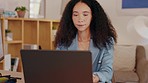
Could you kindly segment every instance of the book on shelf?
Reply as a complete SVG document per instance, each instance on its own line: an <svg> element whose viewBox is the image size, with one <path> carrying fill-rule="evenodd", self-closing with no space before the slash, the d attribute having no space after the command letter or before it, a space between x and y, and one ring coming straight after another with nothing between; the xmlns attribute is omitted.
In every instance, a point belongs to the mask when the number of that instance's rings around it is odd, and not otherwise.
<svg viewBox="0 0 148 83"><path fill-rule="evenodd" d="M6 54L4 57L4 70L11 71L17 71L18 66L19 62L19 58L17 57L11 57L11 54Z"/></svg>
<svg viewBox="0 0 148 83"><path fill-rule="evenodd" d="M19 62L19 58L17 57L12 57L11 60L11 71L17 71L18 66Z"/></svg>
<svg viewBox="0 0 148 83"><path fill-rule="evenodd" d="M39 49L39 46L36 44L24 44L24 49Z"/></svg>
<svg viewBox="0 0 148 83"><path fill-rule="evenodd" d="M11 54L6 54L4 57L4 70L11 71Z"/></svg>

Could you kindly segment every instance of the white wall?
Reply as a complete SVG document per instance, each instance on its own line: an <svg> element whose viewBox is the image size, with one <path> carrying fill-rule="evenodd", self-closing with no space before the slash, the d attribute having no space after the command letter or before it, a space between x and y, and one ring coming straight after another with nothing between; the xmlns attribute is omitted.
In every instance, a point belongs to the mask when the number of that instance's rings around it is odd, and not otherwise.
<svg viewBox="0 0 148 83"><path fill-rule="evenodd" d="M46 18L51 19L57 20L55 19L59 20L61 16L60 14L61 8L61 4L62 0L46 0L46 16L45 14Z"/></svg>

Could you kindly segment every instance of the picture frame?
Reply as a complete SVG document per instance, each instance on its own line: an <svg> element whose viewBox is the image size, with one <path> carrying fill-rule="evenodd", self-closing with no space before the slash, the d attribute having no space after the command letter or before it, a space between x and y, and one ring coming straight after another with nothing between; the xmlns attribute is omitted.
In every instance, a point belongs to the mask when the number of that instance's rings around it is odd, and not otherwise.
<svg viewBox="0 0 148 83"><path fill-rule="evenodd" d="M144 2L148 2L148 0L141 0L143 1L139 0L115 0L118 2L116 2L117 4L117 8L116 6L118 15L124 15L131 16L144 15L148 15L148 11L147 13L148 9L148 3L146 3ZM130 4L129 1L132 2L133 1L133 3ZM138 7L137 5L136 2L137 3L139 3ZM142 3L145 3L145 4L142 5ZM132 6L130 5L132 4Z"/></svg>

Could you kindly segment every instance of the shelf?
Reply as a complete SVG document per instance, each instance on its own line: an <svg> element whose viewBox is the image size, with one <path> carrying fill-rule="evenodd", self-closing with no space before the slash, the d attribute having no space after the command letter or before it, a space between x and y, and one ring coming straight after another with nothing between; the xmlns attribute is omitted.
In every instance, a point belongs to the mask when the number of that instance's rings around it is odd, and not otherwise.
<svg viewBox="0 0 148 83"><path fill-rule="evenodd" d="M4 50L4 54L11 54L13 58L14 57L19 57L20 59L19 65L18 67L18 71L22 71L22 68L20 50L24 48L24 44L35 44L39 46L41 46L41 48L47 50L51 50L55 49L53 45L52 39L53 37L52 31L53 32L52 28L54 27L58 28L59 24L59 20L40 19L32 18L1 18L2 22L2 29L3 41L5 45ZM6 41L5 33L5 29L7 29L7 27L10 31L11 29L12 35L12 39L14 40L10 41Z"/></svg>
<svg viewBox="0 0 148 83"><path fill-rule="evenodd" d="M14 41L6 41L7 44L13 44L18 43L22 43L22 40L16 40Z"/></svg>
<svg viewBox="0 0 148 83"><path fill-rule="evenodd" d="M28 20L25 20L24 23L24 27L23 31L24 35L23 33L24 43L27 44L37 44L37 40L38 28L37 29L38 25L37 21L33 20L35 21L31 20L32 21Z"/></svg>
<svg viewBox="0 0 148 83"><path fill-rule="evenodd" d="M51 26L51 21L45 21L47 22L41 21L39 23L39 44L43 50L44 49L47 50L52 48L51 37L51 29L50 24Z"/></svg>

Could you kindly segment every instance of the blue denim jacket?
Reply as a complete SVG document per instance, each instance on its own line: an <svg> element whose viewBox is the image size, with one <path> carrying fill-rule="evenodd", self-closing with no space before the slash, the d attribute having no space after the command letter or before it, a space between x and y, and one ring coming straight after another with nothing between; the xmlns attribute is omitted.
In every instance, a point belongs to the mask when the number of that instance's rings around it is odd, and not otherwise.
<svg viewBox="0 0 148 83"><path fill-rule="evenodd" d="M90 42L90 46L89 49L92 54L92 66L93 74L97 74L99 76L100 80L100 82L98 83L111 83L111 81L113 73L113 66L112 68L113 60L113 47L108 49L105 48L99 49L93 46L93 42L91 38ZM76 37L73 41L71 45L67 48L63 47L62 46L57 48L57 50L79 50L78 45L78 40L77 35Z"/></svg>

